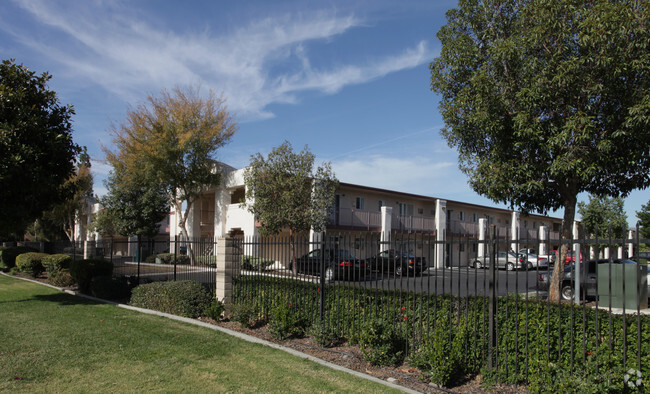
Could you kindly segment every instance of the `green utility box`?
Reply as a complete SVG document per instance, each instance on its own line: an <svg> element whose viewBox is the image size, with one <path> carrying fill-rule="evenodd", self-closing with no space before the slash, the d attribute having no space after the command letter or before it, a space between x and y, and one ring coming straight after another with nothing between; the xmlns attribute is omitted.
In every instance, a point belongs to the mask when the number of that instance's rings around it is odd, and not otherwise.
<svg viewBox="0 0 650 394"><path fill-rule="evenodd" d="M599 305L603 307L622 308L624 303L626 310L631 310L639 308L644 309L648 308L647 267L642 264L611 264L611 272L609 263L600 263L598 266L598 285Z"/></svg>

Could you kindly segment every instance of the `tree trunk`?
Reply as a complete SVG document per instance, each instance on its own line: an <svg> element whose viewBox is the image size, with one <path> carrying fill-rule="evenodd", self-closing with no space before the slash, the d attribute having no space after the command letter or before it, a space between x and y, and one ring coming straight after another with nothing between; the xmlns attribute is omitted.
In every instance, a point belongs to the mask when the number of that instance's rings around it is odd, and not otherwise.
<svg viewBox="0 0 650 394"><path fill-rule="evenodd" d="M561 243L550 280L549 285L549 300L552 302L558 302L560 297L560 287L564 274L565 263L570 245L567 241L573 238L572 230L575 217L577 198L577 193L569 193L572 194L565 199L564 210L564 215L561 232L561 241L566 241Z"/></svg>
<svg viewBox="0 0 650 394"><path fill-rule="evenodd" d="M174 202L174 206L177 213L180 215L178 223L179 227L180 227L182 236L186 239L187 254L190 260L190 265L195 265L195 258L191 240L190 241L188 230L187 232L186 223L192 204L190 201L186 201L187 206L184 212L182 209L182 203Z"/></svg>
<svg viewBox="0 0 650 394"><path fill-rule="evenodd" d="M289 228L290 238L290 248L292 267L292 271L294 275L297 275L297 265L296 261L295 250L294 233L292 228Z"/></svg>

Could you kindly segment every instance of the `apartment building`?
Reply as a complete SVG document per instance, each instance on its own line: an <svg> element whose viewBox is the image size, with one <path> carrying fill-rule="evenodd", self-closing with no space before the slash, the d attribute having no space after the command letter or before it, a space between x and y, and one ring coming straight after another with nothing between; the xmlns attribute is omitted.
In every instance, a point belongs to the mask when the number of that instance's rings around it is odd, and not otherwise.
<svg viewBox="0 0 650 394"><path fill-rule="evenodd" d="M476 243L467 243L467 247L461 240L485 239L488 226L495 225L499 238L512 241L512 248L531 247L542 253L551 248L553 240L559 240L562 219L538 215L524 215L515 211L408 193L346 183L340 183L326 233L328 237L346 237L361 240L352 244L360 247L352 252L362 258L380 251L364 249L362 240L373 234L380 240L377 249L401 239L415 240L409 247L412 253L433 256L435 266L450 265L463 265L471 258L482 254L481 245ZM230 236L259 236L259 226L252 214L241 204L245 202L244 170L222 165L223 179L222 186L209 191L194 203L187 222L188 233L191 238L214 238ZM455 251L444 250L436 245L451 240L457 240ZM170 237L180 236L180 231L175 220L170 221ZM514 240L530 240L523 244ZM314 239L318 235L313 233L309 235Z"/></svg>

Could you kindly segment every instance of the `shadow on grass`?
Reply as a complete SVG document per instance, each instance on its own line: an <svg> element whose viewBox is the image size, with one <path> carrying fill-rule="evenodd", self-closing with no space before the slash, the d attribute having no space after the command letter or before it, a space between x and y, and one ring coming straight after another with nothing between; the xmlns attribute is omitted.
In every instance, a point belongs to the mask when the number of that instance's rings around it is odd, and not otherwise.
<svg viewBox="0 0 650 394"><path fill-rule="evenodd" d="M82 297L72 295L64 293L58 293L54 294L40 295L36 295L32 298L39 301L54 302L60 305L104 305L104 303Z"/></svg>

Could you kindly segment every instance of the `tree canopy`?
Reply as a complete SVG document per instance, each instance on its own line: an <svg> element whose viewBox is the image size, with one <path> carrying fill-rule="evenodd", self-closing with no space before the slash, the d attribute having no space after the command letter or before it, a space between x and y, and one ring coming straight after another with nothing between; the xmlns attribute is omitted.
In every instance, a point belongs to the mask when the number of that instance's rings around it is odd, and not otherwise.
<svg viewBox="0 0 650 394"><path fill-rule="evenodd" d="M311 230L321 231L325 229L334 201L334 194L338 184L328 162L314 168L314 155L305 147L300 153L295 153L290 143L286 140L282 145L272 150L266 159L259 153L250 157L251 161L244 173L247 200L245 204L250 212L254 214L261 226L260 230L265 235L276 235L286 228L293 234Z"/></svg>
<svg viewBox="0 0 650 394"><path fill-rule="evenodd" d="M94 224L95 229L103 235L122 235L129 236L133 235L151 237L159 233L160 224L169 214L170 201L160 183L146 178L142 178L135 180L126 180L122 175L119 166L111 172L105 183L107 194L100 199L102 209L95 219Z"/></svg>
<svg viewBox="0 0 650 394"><path fill-rule="evenodd" d="M114 150L105 149L109 163L116 169L120 168L120 176L124 178L125 182L137 184L138 179L145 178L159 185L174 209L182 234L185 238L189 237L186 227L187 218L194 201L204 192L220 183L221 175L215 162L217 150L227 143L237 130L237 125L226 109L224 99L216 97L212 91L206 97L202 97L198 88L175 88L172 92L164 91L158 96L148 96L146 104L142 104L128 110L125 121L110 130L113 136Z"/></svg>
<svg viewBox="0 0 650 394"><path fill-rule="evenodd" d="M614 198L594 196L589 196L589 203L578 202L578 211L581 216L581 222L584 226L587 234L603 240L610 237L618 239L626 238L626 232L628 229L627 216L624 210L624 202L622 198Z"/></svg>
<svg viewBox="0 0 650 394"><path fill-rule="evenodd" d="M650 199L648 203L641 206L641 210L636 212L637 217L639 221L639 229L641 237L646 239L650 239Z"/></svg>
<svg viewBox="0 0 650 394"><path fill-rule="evenodd" d="M460 168L469 176L471 188L497 202L504 202L524 212L545 212L564 207L563 238L570 239L578 193L583 192L600 195L623 197L633 190L650 186L650 88L650 30L648 26L650 10L646 3L632 0L614 1L550 0L506 0L500 1L460 0L457 8L446 13L448 22L437 34L442 44L440 55L431 64L431 89L442 96L439 107L445 123L442 134L459 153Z"/></svg>
<svg viewBox="0 0 650 394"><path fill-rule="evenodd" d="M52 77L47 73L38 75L23 65L18 65L12 60L4 60L0 65L0 188L0 237L22 236L26 227L54 205L66 198L70 191L62 185L74 172L75 155L81 150L73 141L71 119L74 112L72 106L61 106L55 92L48 89L47 83Z"/></svg>

